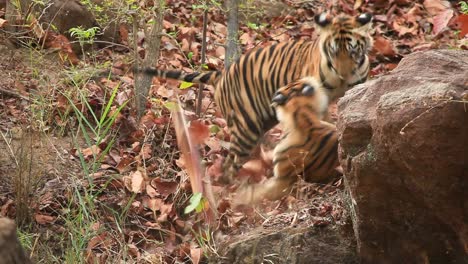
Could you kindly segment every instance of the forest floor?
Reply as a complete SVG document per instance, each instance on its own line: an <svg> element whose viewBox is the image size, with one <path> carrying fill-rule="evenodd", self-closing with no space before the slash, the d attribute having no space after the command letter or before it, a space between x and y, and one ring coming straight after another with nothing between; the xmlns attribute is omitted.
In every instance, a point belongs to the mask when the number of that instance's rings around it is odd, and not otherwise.
<svg viewBox="0 0 468 264"><path fill-rule="evenodd" d="M154 79L146 114L138 121L132 103L134 77L129 71L132 54L109 49L93 50L75 67L66 66L55 53L28 46L13 46L4 35L0 39L0 172L0 215L18 220L20 240L37 263L114 262L137 263L203 263L207 257L218 254L220 242L259 227L278 230L290 226L310 226L345 225L350 223L342 198L343 186L342 179L326 185L300 183L293 194L277 202L264 202L254 207L236 209L231 207L233 190L216 182L222 173L221 162L226 153L229 136L225 123L213 103L211 87L204 87L200 117L195 112L197 87L169 80ZM467 33L468 20L454 1L427 0L423 1L359 1L341 0L333 2L334 8L349 13L356 13L354 7L374 14L374 47L371 54L371 77L375 78L392 70L405 55L416 51L440 48L467 49L467 41L461 37ZM314 10L331 7L316 1L283 2L272 5L259 5L259 9L241 8L240 44L243 52L279 41L314 38L313 20ZM157 65L161 68L177 68L187 71L198 70L200 58L202 10L192 5L196 1L168 1L160 59ZM208 13L207 68L218 69L223 67L226 24L222 10L211 6ZM254 182L262 181L271 174L271 151L282 131L276 127L265 136L265 144L246 165L240 176ZM178 147L173 123L176 98L181 102L191 140L200 145L200 157L197 165L188 164ZM216 208L184 213L190 207L206 207L207 203L196 200L191 183L193 166L211 180L210 190L216 201ZM112 78L95 77L100 70L112 68ZM145 35L139 35L139 46L143 41ZM215 218L208 211L217 213Z"/></svg>

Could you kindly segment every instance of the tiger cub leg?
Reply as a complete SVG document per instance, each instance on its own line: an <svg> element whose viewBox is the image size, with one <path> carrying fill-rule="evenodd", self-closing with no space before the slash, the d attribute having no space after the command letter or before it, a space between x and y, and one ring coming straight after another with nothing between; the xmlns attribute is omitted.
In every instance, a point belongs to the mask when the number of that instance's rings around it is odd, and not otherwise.
<svg viewBox="0 0 468 264"><path fill-rule="evenodd" d="M257 203L263 199L267 199L271 201L277 200L289 194L294 184L298 178L296 177L275 177L270 178L263 183L253 184L249 185L241 186L237 192L236 196L234 199L234 204L238 205L247 204L253 204Z"/></svg>
<svg viewBox="0 0 468 264"><path fill-rule="evenodd" d="M231 136L229 154L224 162L223 167L224 174L221 178L221 182L225 184L229 184L233 182L233 180L239 171L249 158L253 150L257 145L259 141L260 136L253 133L248 134L248 138L241 137L238 131L242 129L247 132L247 129L243 128L231 127Z"/></svg>

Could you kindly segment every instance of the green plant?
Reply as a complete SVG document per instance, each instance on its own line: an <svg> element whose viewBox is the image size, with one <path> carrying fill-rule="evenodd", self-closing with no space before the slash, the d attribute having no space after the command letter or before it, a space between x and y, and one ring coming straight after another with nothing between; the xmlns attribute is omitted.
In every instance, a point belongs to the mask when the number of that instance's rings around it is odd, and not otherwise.
<svg viewBox="0 0 468 264"><path fill-rule="evenodd" d="M79 92L79 96L81 99L82 109L79 109L72 99L67 97L77 117L79 129L78 128L77 135L81 131L86 143L89 147L98 146L102 143L106 143L105 149L100 153L93 152L93 158L90 166L85 166L86 162L81 154L80 157L86 175L95 172L99 167L101 159L108 153L113 145L116 136L111 134L111 128L115 122L116 118L124 107L125 107L128 101L124 102L122 105L113 108L113 103L118 92L119 84L113 90L108 102L104 106L100 115L95 111L88 101L88 99L83 92ZM88 119L87 113L92 118Z"/></svg>
<svg viewBox="0 0 468 264"><path fill-rule="evenodd" d="M92 27L87 29L83 29L80 25L80 27L77 27L69 29L70 35L71 37L75 37L78 41L82 50L83 57L85 55L84 48L85 45L88 44L92 45L94 42L96 35L96 33L100 30L99 27Z"/></svg>
<svg viewBox="0 0 468 264"><path fill-rule="evenodd" d="M468 15L468 2L464 1L460 1L460 9L463 14Z"/></svg>
<svg viewBox="0 0 468 264"><path fill-rule="evenodd" d="M83 185L78 179L74 179L75 183L72 186L72 197L68 203L62 210L62 216L68 231L67 244L63 258L64 263L82 263L85 258L84 253L88 247L91 239L105 232L110 235L119 237L113 241L125 241L123 231L127 215L130 207L136 195L131 196L123 209L118 211L102 204L98 204L98 198L107 188L113 177L109 176L108 180L102 185L95 184L91 175L99 169L102 158L108 153L112 147L115 140L115 133L111 130L115 122L116 118L128 102L125 102L119 106L115 106L115 100L120 84L114 87L106 102L103 103L102 108L97 110L89 103L87 95L82 89L77 89L77 96L80 102L75 104L70 94L61 93L67 99L71 106L78 122L78 127L74 138L76 149L80 149L81 146L77 143L77 139L80 134L88 147L97 146L105 146L101 152L93 153L91 159L87 159L81 151L77 152L81 167L88 183ZM109 229L107 226L103 225L96 229L96 223L101 223L100 209L105 208L107 212L112 213L117 230ZM126 259L125 250L125 243L118 244L123 253L117 257ZM82 80L79 78L73 82L75 85L82 84Z"/></svg>
<svg viewBox="0 0 468 264"><path fill-rule="evenodd" d="M207 199L203 198L202 193L193 193L189 201L189 205L185 208L184 213L187 214L195 210L198 213L202 212L205 204L206 200Z"/></svg>
<svg viewBox="0 0 468 264"><path fill-rule="evenodd" d="M204 255L208 257L209 254L215 255L219 257L217 244L216 243L213 234L213 232L208 228L204 229L202 229L198 232L197 233L194 229L191 230L194 236L197 241L197 243L203 250Z"/></svg>
<svg viewBox="0 0 468 264"><path fill-rule="evenodd" d="M260 28L259 25L256 24L251 22L247 22L247 27L253 30L258 30Z"/></svg>

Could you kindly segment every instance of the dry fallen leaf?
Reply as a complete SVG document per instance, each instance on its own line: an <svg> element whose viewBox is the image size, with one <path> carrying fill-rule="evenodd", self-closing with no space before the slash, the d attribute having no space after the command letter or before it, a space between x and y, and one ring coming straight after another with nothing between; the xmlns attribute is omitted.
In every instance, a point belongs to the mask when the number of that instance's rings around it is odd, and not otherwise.
<svg viewBox="0 0 468 264"><path fill-rule="evenodd" d="M54 222L56 218L56 217L48 215L39 214L35 214L35 220L38 224L43 225L50 224Z"/></svg>
<svg viewBox="0 0 468 264"><path fill-rule="evenodd" d="M0 28L2 28L8 24L8 21L4 19L1 19L0 17Z"/></svg>
<svg viewBox="0 0 468 264"><path fill-rule="evenodd" d="M124 176L123 179L125 185L128 190L134 193L141 193L145 187L144 182L145 184L145 181L142 173L138 170L133 172L128 176Z"/></svg>
<svg viewBox="0 0 468 264"><path fill-rule="evenodd" d="M377 54L384 56L391 57L395 56L396 53L395 52L393 48L393 45L391 41L381 36L377 36L374 41L374 48Z"/></svg>
<svg viewBox="0 0 468 264"><path fill-rule="evenodd" d="M190 248L190 256L193 264L197 264L201 262L200 261L202 253L202 249L200 248Z"/></svg>
<svg viewBox="0 0 468 264"><path fill-rule="evenodd" d="M134 258L138 259L140 258L140 254L139 250L137 246L133 244L128 244L127 246L129 255L133 257Z"/></svg>
<svg viewBox="0 0 468 264"><path fill-rule="evenodd" d="M457 19L457 24L458 22L461 31L459 35L461 39L462 38L468 35L468 15L464 14L460 14Z"/></svg>
<svg viewBox="0 0 468 264"><path fill-rule="evenodd" d="M176 192L178 186L178 182L166 181L162 181L160 177L153 179L151 182L151 186L156 189L158 193L164 197L166 197Z"/></svg>
<svg viewBox="0 0 468 264"><path fill-rule="evenodd" d="M448 9L441 12L433 18L433 34L436 35L445 29L448 23L453 16L453 11L452 9Z"/></svg>
<svg viewBox="0 0 468 264"><path fill-rule="evenodd" d="M199 120L192 120L189 126L188 131L190 135L190 139L192 140L193 144L202 144L209 136L210 135L209 128L203 121Z"/></svg>
<svg viewBox="0 0 468 264"><path fill-rule="evenodd" d="M100 154L101 153L101 149L96 145L94 145L88 148L82 149L81 152L83 156L86 160L94 156L96 156Z"/></svg>
<svg viewBox="0 0 468 264"><path fill-rule="evenodd" d="M216 180L220 178L224 173L222 168L223 160L220 155L216 155L217 157L214 161L212 165L207 167L206 172L206 176L212 179Z"/></svg>
<svg viewBox="0 0 468 264"><path fill-rule="evenodd" d="M451 5L449 1L439 0L424 0L423 4L425 8L428 12L430 16L435 16L439 14L439 13L443 11L451 8Z"/></svg>

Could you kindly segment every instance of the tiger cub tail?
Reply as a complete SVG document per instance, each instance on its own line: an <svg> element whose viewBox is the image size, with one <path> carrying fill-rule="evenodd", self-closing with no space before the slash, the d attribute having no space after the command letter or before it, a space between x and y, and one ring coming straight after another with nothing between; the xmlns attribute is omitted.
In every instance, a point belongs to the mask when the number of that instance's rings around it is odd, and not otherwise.
<svg viewBox="0 0 468 264"><path fill-rule="evenodd" d="M187 82L196 83L201 83L211 85L216 85L221 77L222 75L222 71L195 72L191 73L185 73L181 71L171 70L162 70L153 68L149 68L139 69L133 68L134 73L142 73L146 75L163 78L168 79L172 79L179 80Z"/></svg>

